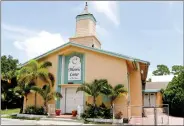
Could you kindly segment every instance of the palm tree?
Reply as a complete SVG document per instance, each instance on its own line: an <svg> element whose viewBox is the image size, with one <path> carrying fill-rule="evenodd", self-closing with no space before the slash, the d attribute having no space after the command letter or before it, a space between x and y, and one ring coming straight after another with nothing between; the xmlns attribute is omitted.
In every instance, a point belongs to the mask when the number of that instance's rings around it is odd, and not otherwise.
<svg viewBox="0 0 184 126"><path fill-rule="evenodd" d="M91 95L93 98L93 105L96 106L96 98L100 95L103 84L104 86L107 82L107 80L106 79L102 79L98 80L94 79L96 80L92 81L92 83L85 83L81 85L81 86L77 88L76 92L81 91L83 91L89 95Z"/></svg>
<svg viewBox="0 0 184 126"><path fill-rule="evenodd" d="M46 62L40 63L40 64L35 60L31 60L28 64L20 69L18 73L18 82L23 83L28 83L26 84L32 83L36 84L38 83L38 79L40 79L45 82L51 84L53 87L55 80L53 74L49 73L47 68L53 65L52 64L52 63L48 61ZM36 107L36 103L37 93L35 93L35 105Z"/></svg>
<svg viewBox="0 0 184 126"><path fill-rule="evenodd" d="M33 83L29 84L20 84L19 82L18 87L17 85L14 89L15 96L16 95L22 99L23 99L24 102L24 96L26 98L25 105L26 106L28 98L27 100L27 98L28 94L32 91L34 84ZM20 110L20 113L24 112L23 111L23 103Z"/></svg>
<svg viewBox="0 0 184 126"><path fill-rule="evenodd" d="M45 85L41 88L37 87L38 86L34 86L32 89L40 94L41 98L42 97L44 101L44 107L46 114L48 110L48 109L47 105L49 101L53 99L57 100L58 98L62 98L62 95L58 92L51 92L51 86L47 84Z"/></svg>
<svg viewBox="0 0 184 126"><path fill-rule="evenodd" d="M118 83L115 87L111 87L113 86L111 85L107 83L107 84L104 85L101 91L101 93L107 95L110 99L110 103L112 108L112 103L113 105L115 99L122 94L128 93L127 92L127 91L124 86L125 85L119 84Z"/></svg>

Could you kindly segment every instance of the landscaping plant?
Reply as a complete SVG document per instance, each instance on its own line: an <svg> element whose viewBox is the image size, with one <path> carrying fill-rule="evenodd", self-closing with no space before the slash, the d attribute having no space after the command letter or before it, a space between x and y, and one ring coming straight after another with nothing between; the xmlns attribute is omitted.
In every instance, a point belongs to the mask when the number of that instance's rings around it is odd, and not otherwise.
<svg viewBox="0 0 184 126"><path fill-rule="evenodd" d="M108 119L112 119L113 116L111 112L111 109L106 107L103 102L100 106L96 106L89 104L86 105L86 109L82 115L80 116L85 119L88 118L99 118Z"/></svg>
<svg viewBox="0 0 184 126"><path fill-rule="evenodd" d="M33 88L34 91L38 92L43 99L44 101L44 109L47 114L48 111L48 102L53 99L57 100L58 98L62 98L62 95L58 92L52 92L51 89L51 85L47 84L42 87L42 88L35 86Z"/></svg>
<svg viewBox="0 0 184 126"><path fill-rule="evenodd" d="M19 82L20 83L27 84L34 83L36 86L38 82L38 79L41 79L42 81L52 85L53 87L54 83L54 77L50 72L49 74L48 67L52 66L52 63L47 61L48 62L39 63L35 60L32 60L30 61L18 71L18 74L17 79ZM36 105L36 101L37 101L36 99L37 97L35 92L35 107Z"/></svg>
<svg viewBox="0 0 184 126"><path fill-rule="evenodd" d="M27 99L28 101L27 97L30 92L31 92L32 88L34 85L33 83L31 84L19 83L18 86L15 87L14 90L15 95L21 98L23 98L23 102L24 100L24 96L25 98L25 107L27 104ZM23 105L20 110L20 113L24 112L23 111Z"/></svg>
<svg viewBox="0 0 184 126"><path fill-rule="evenodd" d="M119 96L123 95L123 94L127 93L127 91L124 86L125 85L119 84L118 83L115 87L111 87L113 86L107 83L102 87L101 92L102 93L106 95L110 98L110 102L111 106L111 108L113 104L115 99Z"/></svg>
<svg viewBox="0 0 184 126"><path fill-rule="evenodd" d="M81 91L83 91L89 95L93 97L93 105L96 106L96 98L100 95L102 88L102 86L106 84L107 82L107 80L106 79L102 79L98 80L96 79L91 83L85 83L81 85L81 86L77 88L76 92Z"/></svg>
<svg viewBox="0 0 184 126"><path fill-rule="evenodd" d="M162 89L163 97L163 103L165 104L169 104L169 112L171 115L184 117L184 71L182 71L177 75L179 76L175 76L164 91Z"/></svg>
<svg viewBox="0 0 184 126"><path fill-rule="evenodd" d="M18 108L22 106L22 99L18 97L15 95L13 90L17 85L16 75L17 67L19 63L18 59L14 59L11 55L5 56L7 55L3 55L2 57L1 55L1 108L2 110L7 109Z"/></svg>
<svg viewBox="0 0 184 126"><path fill-rule="evenodd" d="M42 115L46 115L46 114L43 107L42 107L28 106L25 110L25 114L29 114Z"/></svg>

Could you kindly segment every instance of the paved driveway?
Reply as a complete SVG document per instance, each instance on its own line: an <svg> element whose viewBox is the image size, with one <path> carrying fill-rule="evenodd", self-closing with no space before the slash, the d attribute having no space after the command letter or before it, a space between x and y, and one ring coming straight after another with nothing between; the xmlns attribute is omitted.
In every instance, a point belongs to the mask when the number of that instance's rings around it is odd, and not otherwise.
<svg viewBox="0 0 184 126"><path fill-rule="evenodd" d="M179 117L177 117L169 116L169 125L183 125L184 126L184 116L183 118Z"/></svg>
<svg viewBox="0 0 184 126"><path fill-rule="evenodd" d="M184 126L184 118L180 117L178 117L168 116L167 114L163 113L162 109L158 109L157 112L157 125L182 125ZM145 113L146 117L133 117L130 121L129 123L134 125L138 124L139 125L154 125L154 113L153 108L147 108L146 110L145 108Z"/></svg>

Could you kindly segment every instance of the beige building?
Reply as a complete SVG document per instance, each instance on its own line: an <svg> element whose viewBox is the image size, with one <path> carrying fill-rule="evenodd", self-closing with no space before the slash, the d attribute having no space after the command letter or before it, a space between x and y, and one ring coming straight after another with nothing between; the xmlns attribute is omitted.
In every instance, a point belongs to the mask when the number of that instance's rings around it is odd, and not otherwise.
<svg viewBox="0 0 184 126"><path fill-rule="evenodd" d="M143 106L142 86L144 82L145 83L149 66L149 62L135 58L112 52L101 49L101 43L96 35L96 20L92 13L88 13L88 8L86 5L84 11L80 14L76 16L76 31L75 36L70 38L70 42L69 42L46 53L35 58L34 59L40 62L48 61L52 62L52 67L48 70L55 75L56 81L55 85L53 89L58 91L63 95L62 99L55 102L54 100L49 103L56 104L56 108L61 109L61 113L71 113L73 109L77 109L77 105L85 105L85 102L92 102L92 98L86 94L82 92L76 93L76 88L85 82L90 82L96 79L107 79L109 83L114 86L117 84L123 84L127 88L128 92L127 96L122 96L115 100L115 105L123 106L118 109L123 111L124 115L128 115L128 113L132 116L142 116L142 108L132 108L128 110L130 111L124 109L125 107L130 105L135 106ZM102 96L97 97L97 104L105 103L108 107L109 103L108 99ZM34 105L34 94L29 94L28 98L27 105ZM43 102L40 96L38 96L37 101L37 105L43 105ZM42 82L40 81L38 86L42 86Z"/></svg>

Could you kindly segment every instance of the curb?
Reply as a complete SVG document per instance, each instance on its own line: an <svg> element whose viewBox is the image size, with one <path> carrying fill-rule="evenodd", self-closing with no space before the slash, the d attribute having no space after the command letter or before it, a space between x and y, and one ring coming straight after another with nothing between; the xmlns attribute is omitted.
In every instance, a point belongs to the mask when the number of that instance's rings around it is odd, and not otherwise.
<svg viewBox="0 0 184 126"><path fill-rule="evenodd" d="M70 119L62 118L40 118L40 120L53 121L64 121L75 122L84 123L80 120Z"/></svg>

